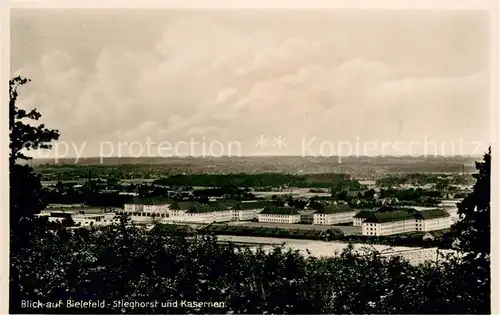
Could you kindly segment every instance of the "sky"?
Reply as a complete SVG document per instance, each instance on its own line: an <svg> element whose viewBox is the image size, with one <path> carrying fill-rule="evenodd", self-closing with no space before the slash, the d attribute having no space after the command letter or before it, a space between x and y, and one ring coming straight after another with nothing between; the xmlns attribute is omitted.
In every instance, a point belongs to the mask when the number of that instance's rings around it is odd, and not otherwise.
<svg viewBox="0 0 500 315"><path fill-rule="evenodd" d="M29 109L35 107L43 114L41 122L61 132L61 137L51 152L37 153L39 157L107 156L264 155L364 155L481 154L490 142L489 65L488 13L479 11L313 10L144 10L132 9L110 10L16 9L11 14L11 73L31 78L32 82L21 88L18 106Z"/></svg>

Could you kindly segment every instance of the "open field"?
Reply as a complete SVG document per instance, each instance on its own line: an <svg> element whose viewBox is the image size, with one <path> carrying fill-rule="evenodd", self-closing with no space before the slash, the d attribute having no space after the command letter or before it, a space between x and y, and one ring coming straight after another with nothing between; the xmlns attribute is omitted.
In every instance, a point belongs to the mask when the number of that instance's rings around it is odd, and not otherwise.
<svg viewBox="0 0 500 315"><path fill-rule="evenodd" d="M330 197L332 193L328 192L309 192L310 189L306 188L301 188L289 187L291 188L284 190L286 191L257 191L251 192L257 197L264 197L262 198L269 197L275 195L290 195L296 198L309 198L314 196L325 197Z"/></svg>
<svg viewBox="0 0 500 315"><path fill-rule="evenodd" d="M347 245L346 243L336 242L330 242L307 240L256 237L220 235L216 237L219 241L226 242L230 241L235 243L252 244L255 246L262 246L266 250L271 250L274 246L283 244L285 248L289 248L293 250L298 250L301 254L318 258L323 257L333 257L339 254ZM354 251L362 252L366 248L374 249L381 252L385 256L397 255L407 259L413 264L419 264L430 260L443 259L440 254L457 253L452 250L439 250L436 248L426 248L382 245L354 244Z"/></svg>

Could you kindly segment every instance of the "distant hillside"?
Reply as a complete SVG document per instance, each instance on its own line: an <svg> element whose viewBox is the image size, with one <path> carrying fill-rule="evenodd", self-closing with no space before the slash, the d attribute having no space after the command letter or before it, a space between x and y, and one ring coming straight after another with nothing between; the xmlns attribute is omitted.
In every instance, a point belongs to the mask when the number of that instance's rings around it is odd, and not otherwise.
<svg viewBox="0 0 500 315"><path fill-rule="evenodd" d="M263 174L231 174L227 175L213 174L204 174L182 175L173 176L166 178L160 179L154 182L156 184L171 186L188 186L221 187L277 187L282 186L301 187L328 188L337 183L346 181L346 176L339 174L320 174L294 175L274 173L265 173Z"/></svg>
<svg viewBox="0 0 500 315"><path fill-rule="evenodd" d="M104 168L117 167L137 171L149 172L162 175L189 174L203 173L210 174L245 173L253 174L264 173L308 174L329 173L338 173L349 174L357 178L376 178L384 174L393 173L423 172L444 173L471 173L475 172L474 163L481 157L464 157L460 156L446 157L401 157L397 156L379 157L316 157L281 156L277 157L240 157L200 158L191 157L179 158L144 157L140 158L106 158L101 165L99 158L81 158L76 165L74 159L59 160L58 165L54 165L54 160L33 160L33 166L38 169L46 169L74 168L81 166L90 166L98 168Z"/></svg>

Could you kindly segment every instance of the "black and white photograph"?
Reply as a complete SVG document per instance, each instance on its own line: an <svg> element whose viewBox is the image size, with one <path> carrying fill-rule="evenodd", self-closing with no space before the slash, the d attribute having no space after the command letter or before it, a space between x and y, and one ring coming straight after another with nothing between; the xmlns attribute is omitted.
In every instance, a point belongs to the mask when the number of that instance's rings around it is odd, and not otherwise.
<svg viewBox="0 0 500 315"><path fill-rule="evenodd" d="M9 97L9 176L5 178L9 211L8 313L16 314L495 314L492 286L490 202L497 208L498 183L492 175L498 139L497 50L498 3L492 2L478 8L432 8L376 6L304 6L242 7L231 5L181 7L153 6L113 7L16 6L13 0L8 9L10 42Z"/></svg>

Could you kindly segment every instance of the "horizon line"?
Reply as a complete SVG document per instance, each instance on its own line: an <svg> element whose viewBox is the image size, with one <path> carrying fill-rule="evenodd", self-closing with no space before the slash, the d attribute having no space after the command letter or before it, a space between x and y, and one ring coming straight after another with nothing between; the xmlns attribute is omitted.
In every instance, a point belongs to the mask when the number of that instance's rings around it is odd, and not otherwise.
<svg viewBox="0 0 500 315"><path fill-rule="evenodd" d="M200 155L194 156L192 155L180 156L117 156L101 157L97 156L75 157L64 157L60 158L52 157L43 158L39 157L31 157L31 160L63 160L100 159L104 160L109 159L209 159L232 158L236 159L241 158L271 158L275 157L304 158L321 158L325 159L336 158L381 158L385 157L389 158L393 157L398 158L447 158L460 157L462 158L481 157L485 154L480 154L474 155L470 154L466 155L454 155L432 154L428 155L424 154L420 155L350 155L326 156L304 155L282 155L277 154L273 155L243 155L233 156L229 155L215 156L204 156Z"/></svg>

